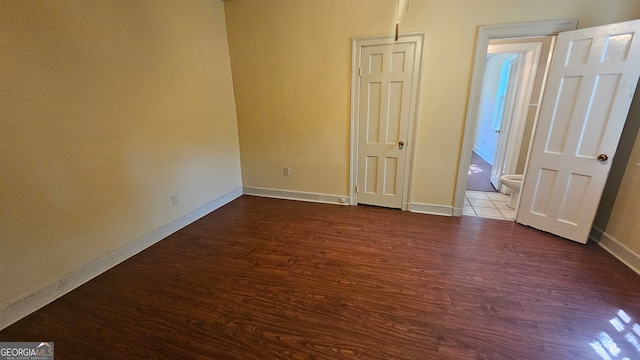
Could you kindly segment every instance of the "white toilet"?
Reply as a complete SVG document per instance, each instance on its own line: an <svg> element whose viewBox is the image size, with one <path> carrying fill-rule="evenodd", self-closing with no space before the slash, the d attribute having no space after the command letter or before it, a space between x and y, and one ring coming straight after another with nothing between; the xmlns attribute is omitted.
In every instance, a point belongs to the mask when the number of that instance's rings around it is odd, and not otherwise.
<svg viewBox="0 0 640 360"><path fill-rule="evenodd" d="M500 181L503 185L508 187L511 191L511 193L507 206L511 208L515 208L517 204L518 198L522 183L523 175L504 175L500 177Z"/></svg>

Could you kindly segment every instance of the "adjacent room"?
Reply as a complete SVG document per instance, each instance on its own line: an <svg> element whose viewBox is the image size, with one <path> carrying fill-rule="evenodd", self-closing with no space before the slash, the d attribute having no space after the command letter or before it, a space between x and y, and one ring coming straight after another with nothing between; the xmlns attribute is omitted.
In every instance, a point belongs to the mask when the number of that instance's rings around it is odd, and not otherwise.
<svg viewBox="0 0 640 360"><path fill-rule="evenodd" d="M640 359L640 125L640 92L634 92L637 81L626 76L640 64L640 35L630 30L640 17L638 0L315 0L93 0L1 0L0 5L0 248L0 345L10 342L49 342L58 359L202 358L232 359ZM600 49L600 64L631 64L582 77L594 80L593 98L609 96L612 106L590 106L583 131L566 130L587 139L611 135L616 140L580 141L578 157L589 158L603 177L569 174L572 190L559 197L551 178L568 167L542 157L540 129L552 129L542 95L556 91L566 104L568 89L581 89L577 76L532 75L516 92L525 93L522 102L497 109L520 113L520 121L494 115L486 128L481 121L481 93L486 61L498 73L536 67L534 74L553 74L553 53L565 40L572 45L566 63L584 71L594 58L590 49ZM479 216L466 195L467 189L496 194L499 216ZM518 197L500 193L503 175L524 175ZM488 138L502 131L511 134L501 140L506 150L483 150ZM591 119L612 113L621 119L611 130ZM600 36L593 46L571 35L591 32ZM474 170L492 173L479 185L469 177ZM508 103L509 81L504 77L499 92ZM547 148L561 144L550 135ZM489 170L498 162L502 173Z"/></svg>

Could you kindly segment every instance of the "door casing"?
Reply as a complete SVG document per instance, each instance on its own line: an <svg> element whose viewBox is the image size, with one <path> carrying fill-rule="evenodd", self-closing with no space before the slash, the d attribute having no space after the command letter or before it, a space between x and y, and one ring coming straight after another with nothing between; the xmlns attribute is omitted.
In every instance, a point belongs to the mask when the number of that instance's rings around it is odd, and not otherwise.
<svg viewBox="0 0 640 360"><path fill-rule="evenodd" d="M360 50L363 46L384 45L398 43L415 43L415 67L412 80L410 100L410 109L407 141L405 145L406 153L406 161L402 199L402 210L409 210L408 198L410 200L411 182L411 176L413 172L414 160L415 127L418 110L422 63L426 33L409 33L400 35L396 42L393 35L373 37L358 37L352 39L351 97L351 121L350 144L350 166L349 189L349 205L357 205L357 197L356 186L358 182L358 173L359 115L359 56Z"/></svg>
<svg viewBox="0 0 640 360"><path fill-rule="evenodd" d="M535 22L497 25L480 26L478 32L469 96L463 141L460 157L454 202L453 216L461 216L465 197L465 192L469 166L471 161L471 154L476 128L479 106L479 100L484 72L485 60L490 39L544 36L556 35L561 32L575 30L578 24L578 19L564 20Z"/></svg>

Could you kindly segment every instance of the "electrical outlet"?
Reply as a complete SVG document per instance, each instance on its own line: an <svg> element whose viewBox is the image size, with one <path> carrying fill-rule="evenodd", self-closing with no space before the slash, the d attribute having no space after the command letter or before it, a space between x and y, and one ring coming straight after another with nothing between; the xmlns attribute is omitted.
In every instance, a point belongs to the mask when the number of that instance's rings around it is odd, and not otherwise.
<svg viewBox="0 0 640 360"><path fill-rule="evenodd" d="M290 167L284 167L283 170L284 175L286 176L290 176Z"/></svg>
<svg viewBox="0 0 640 360"><path fill-rule="evenodd" d="M179 199L177 194L172 194L171 197L171 201L174 206L178 204L179 203Z"/></svg>

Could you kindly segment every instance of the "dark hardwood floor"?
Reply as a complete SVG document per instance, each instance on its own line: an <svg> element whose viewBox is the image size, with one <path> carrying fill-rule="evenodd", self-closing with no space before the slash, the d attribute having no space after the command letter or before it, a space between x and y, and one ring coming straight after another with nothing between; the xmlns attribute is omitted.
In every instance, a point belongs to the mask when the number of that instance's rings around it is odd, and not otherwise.
<svg viewBox="0 0 640 360"><path fill-rule="evenodd" d="M595 244L581 245L507 221L467 217L440 217L365 206L354 207L300 202L243 196L164 240L8 328L0 332L0 341L55 341L56 359L503 359L601 359L591 345L606 343L605 331L622 351L617 358L639 359L640 354L624 336L633 333L632 327L640 318L640 277ZM622 308L632 320L618 333L610 322Z"/></svg>

